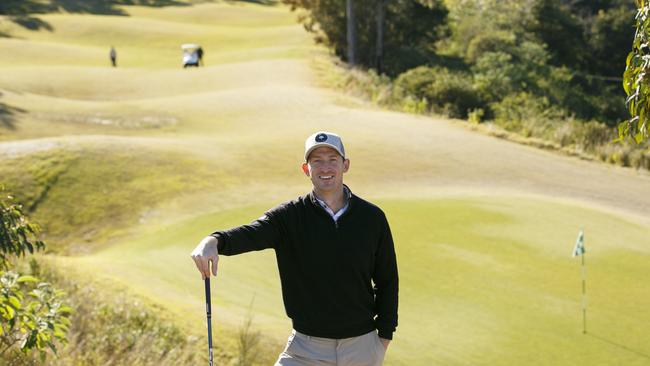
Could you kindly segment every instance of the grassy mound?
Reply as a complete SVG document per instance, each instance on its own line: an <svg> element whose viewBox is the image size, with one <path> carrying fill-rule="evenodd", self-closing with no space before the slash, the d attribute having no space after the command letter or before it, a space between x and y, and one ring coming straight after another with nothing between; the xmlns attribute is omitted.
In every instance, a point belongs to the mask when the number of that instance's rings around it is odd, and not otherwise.
<svg viewBox="0 0 650 366"><path fill-rule="evenodd" d="M71 253L87 253L110 236L114 236L139 223L159 202L183 196L188 189L204 189L213 184L228 185L227 179L219 178L217 168L212 167L204 161L166 148L164 141L153 143L144 139L118 139L90 138L76 144L60 140L52 140L53 148L4 160L8 163L0 166L0 174L8 185L8 189L16 192L16 197L43 227L50 250Z"/></svg>
<svg viewBox="0 0 650 366"><path fill-rule="evenodd" d="M387 357L386 365L641 364L648 363L644 346L650 342L645 309L650 300L639 278L648 277L648 176L561 157L471 133L440 120L377 110L359 101L318 87L318 74L309 67L313 61L328 63L285 7L243 2L209 2L159 1L130 6L120 2L105 2L106 8L76 7L84 2L65 0L61 9L31 13L34 30L4 16L0 22L0 176L45 230L45 240L56 255L47 256L82 304L87 298L81 285L99 283L106 303L115 296L114 308L79 305L82 313L114 326L115 333L134 334L134 323L152 324L158 318L185 336L204 336L203 286L188 253L206 233L251 221L269 207L308 191L309 183L299 170L303 138L316 130L333 130L344 136L353 167L346 177L353 191L380 204L386 210L396 239L401 278L400 326ZM234 360L238 331L252 307L254 329L263 335L261 364L269 365L281 350L291 325L284 315L274 254L269 251L222 259L220 274L213 286L216 346L225 361ZM581 335L579 263L569 256L579 227L586 230L589 274L589 333ZM180 43L200 42L206 50L206 68L180 69ZM134 344L135 351L122 364L155 364L161 348ZM108 51L111 44L118 49L118 69L109 68ZM121 292L136 295L147 306L139 307L117 295ZM189 341L184 345L202 356L206 347ZM71 359L84 352L84 341L69 350ZM99 352L93 362L109 362L111 352ZM158 330L148 326L143 339L155 339ZM151 317L136 316L141 309L151 310ZM641 216L640 224L632 222L631 215Z"/></svg>

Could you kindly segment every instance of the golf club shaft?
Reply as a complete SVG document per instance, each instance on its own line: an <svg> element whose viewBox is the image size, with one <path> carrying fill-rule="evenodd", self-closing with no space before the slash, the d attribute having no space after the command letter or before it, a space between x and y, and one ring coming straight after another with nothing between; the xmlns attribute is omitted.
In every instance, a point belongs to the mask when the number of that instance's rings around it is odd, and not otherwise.
<svg viewBox="0 0 650 366"><path fill-rule="evenodd" d="M210 279L206 277L205 282L206 309L207 320L208 338L209 362L209 366L213 366L212 338L211 321L211 302L210 283Z"/></svg>

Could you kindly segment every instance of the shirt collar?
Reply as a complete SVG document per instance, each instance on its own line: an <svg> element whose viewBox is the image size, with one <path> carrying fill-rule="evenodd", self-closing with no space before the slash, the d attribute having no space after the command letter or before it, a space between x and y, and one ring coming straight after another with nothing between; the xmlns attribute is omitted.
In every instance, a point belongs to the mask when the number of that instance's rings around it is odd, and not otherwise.
<svg viewBox="0 0 650 366"><path fill-rule="evenodd" d="M347 209L348 206L352 197L352 193L348 186L347 187L344 183L343 188L344 198L345 202L342 209L339 212L344 209ZM326 208L329 208L325 202L319 198L313 190L310 194L310 197L313 203L318 204Z"/></svg>

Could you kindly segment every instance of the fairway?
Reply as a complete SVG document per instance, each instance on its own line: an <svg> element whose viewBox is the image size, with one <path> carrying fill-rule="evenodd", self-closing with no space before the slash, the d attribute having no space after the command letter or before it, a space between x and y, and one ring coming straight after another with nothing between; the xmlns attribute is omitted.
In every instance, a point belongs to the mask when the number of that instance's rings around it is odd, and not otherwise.
<svg viewBox="0 0 650 366"><path fill-rule="evenodd" d="M650 176L646 173L563 156L483 135L463 127L462 122L386 111L322 85L334 66L327 50L315 44L287 7L246 2L179 1L177 6L114 6L109 13L67 12L37 15L50 29L30 30L0 16L0 63L0 178L29 208L31 217L43 225L52 263L87 281L109 284L106 291L127 291L174 315L177 323L195 337L205 335L203 284L188 254L200 239L211 232L250 222L273 206L308 192L310 184L300 170L305 137L317 130L330 130L342 135L352 165L344 180L354 193L379 205L387 214L395 240L400 272L399 326L387 355L385 365L646 365L650 363L650 284ZM264 351L271 359L280 352L292 327L283 308L274 252L270 250L220 259L220 274L213 282L215 346L233 357L236 332L252 306L253 326L264 334ZM588 334L582 334L580 259L570 257L579 229L585 229L587 257ZM199 43L206 49L206 67L182 70L180 44ZM107 54L112 44L118 51L118 68L111 68Z"/></svg>
<svg viewBox="0 0 650 366"><path fill-rule="evenodd" d="M650 249L647 245L648 229L605 213L556 202L548 202L528 197L488 197L470 196L422 200L379 200L392 224L400 268L401 287L399 332L386 362L393 365L467 364L511 365L516 364L610 364L625 360L624 364L643 365L649 360L643 356L650 337L645 326L650 319L645 309L650 302L650 295L637 279L649 277ZM178 261L187 255L188 242L198 241L202 233L251 221L265 209L260 206L224 211L154 229L135 240L129 240L87 257L61 262L132 287L155 302L164 303L189 323L201 323L201 282L190 261ZM274 253L269 250L242 256L220 258L220 273L214 286L216 338L221 339L242 322L248 307L253 300L254 324L266 334L274 335L279 345L291 326L283 311ZM572 240L582 225L587 233L589 307L588 334L583 336L580 298L580 259L571 258Z"/></svg>

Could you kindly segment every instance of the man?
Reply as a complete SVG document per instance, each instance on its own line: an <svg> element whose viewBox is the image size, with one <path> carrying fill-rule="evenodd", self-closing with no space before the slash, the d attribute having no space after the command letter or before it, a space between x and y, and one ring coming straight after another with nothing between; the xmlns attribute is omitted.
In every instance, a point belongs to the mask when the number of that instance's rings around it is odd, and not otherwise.
<svg viewBox="0 0 650 366"><path fill-rule="evenodd" d="M214 276L217 271L218 254L233 255L272 247L276 253L286 314L292 319L294 329L283 352L279 356L276 366L378 366L382 364L385 353L397 325L398 289L398 276L396 259L391 232L384 213L376 206L356 196L343 183L343 174L348 171L350 163L339 135L327 132L317 132L306 139L302 171L312 181L313 189L309 194L273 208L251 224L213 233L201 241L191 255L204 279L210 277L210 262Z"/></svg>
<svg viewBox="0 0 650 366"><path fill-rule="evenodd" d="M113 67L116 67L116 60L117 54L115 49L112 45L109 54L110 59Z"/></svg>
<svg viewBox="0 0 650 366"><path fill-rule="evenodd" d="M198 61L199 66L204 66L203 61L204 50L199 46L196 52L197 53Z"/></svg>

